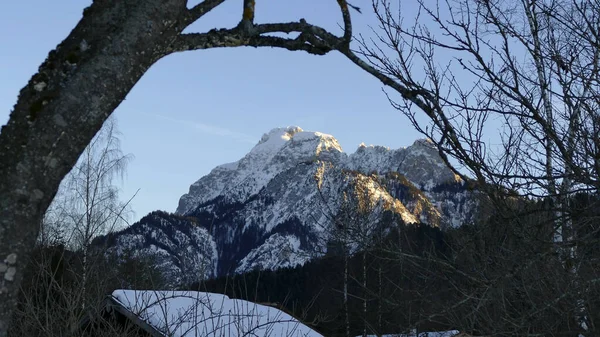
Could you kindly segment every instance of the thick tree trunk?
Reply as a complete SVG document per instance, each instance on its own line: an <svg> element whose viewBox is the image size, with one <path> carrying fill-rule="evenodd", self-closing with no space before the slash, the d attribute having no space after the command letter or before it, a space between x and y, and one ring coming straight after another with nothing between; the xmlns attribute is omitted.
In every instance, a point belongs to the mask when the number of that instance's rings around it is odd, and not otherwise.
<svg viewBox="0 0 600 337"><path fill-rule="evenodd" d="M16 303L16 295L22 276L23 266L39 232L39 224L61 181L73 166L79 156L104 122L150 66L170 51L170 45L180 30L179 23L185 10L186 1L178 0L96 0L93 5L85 10L83 18L66 39L49 56L29 82L21 91L8 124L3 127L0 136L0 255L0 337L6 336L9 320Z"/></svg>

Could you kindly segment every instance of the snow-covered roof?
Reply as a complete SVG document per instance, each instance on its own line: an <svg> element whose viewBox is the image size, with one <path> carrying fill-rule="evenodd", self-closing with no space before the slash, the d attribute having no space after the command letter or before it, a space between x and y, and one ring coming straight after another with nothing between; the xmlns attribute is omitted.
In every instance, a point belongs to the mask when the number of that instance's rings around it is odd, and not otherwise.
<svg viewBox="0 0 600 337"><path fill-rule="evenodd" d="M275 308L239 299L231 299L227 296L213 293L189 291L157 291L135 290L116 290L111 294L114 301L165 336L174 337L195 336L218 337L262 336L279 337L321 337L323 336L300 322L295 318Z"/></svg>

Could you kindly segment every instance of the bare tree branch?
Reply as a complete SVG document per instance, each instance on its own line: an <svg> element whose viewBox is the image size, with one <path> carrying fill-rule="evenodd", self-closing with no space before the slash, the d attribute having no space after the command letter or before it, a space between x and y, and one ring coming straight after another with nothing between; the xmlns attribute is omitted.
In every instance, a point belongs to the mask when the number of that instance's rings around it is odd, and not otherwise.
<svg viewBox="0 0 600 337"><path fill-rule="evenodd" d="M187 26L201 18L204 15L224 2L226 0L205 0L188 10L186 17L183 22L184 25Z"/></svg>
<svg viewBox="0 0 600 337"><path fill-rule="evenodd" d="M312 54L323 55L336 48L340 45L341 39L319 27L311 25L302 20L297 22L274 24L263 24L253 26L252 31L248 32L245 28L239 26L234 28L228 29L212 30L206 33L191 33L179 35L171 47L172 52L176 52L192 50L225 47L232 47L247 46L260 47L265 46L282 48L290 50L302 50ZM299 37L292 39L266 35L261 35L268 33L300 33Z"/></svg>

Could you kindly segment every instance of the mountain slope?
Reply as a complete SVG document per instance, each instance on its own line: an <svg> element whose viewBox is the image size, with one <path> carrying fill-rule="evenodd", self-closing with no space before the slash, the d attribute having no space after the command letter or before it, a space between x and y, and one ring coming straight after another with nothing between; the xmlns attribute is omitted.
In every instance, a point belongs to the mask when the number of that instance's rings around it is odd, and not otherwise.
<svg viewBox="0 0 600 337"><path fill-rule="evenodd" d="M336 227L353 226L364 235L374 230L384 211L393 213L406 224L420 222L443 228L454 226L470 221L475 203L462 182L446 167L433 146L426 140L417 140L412 146L393 150L379 146L360 146L355 153L347 155L333 136L317 132L307 132L298 127L275 128L264 135L255 147L237 162L221 165L191 185L188 193L182 196L175 214L160 213L160 220L154 212L117 236L115 247L123 246L135 247L145 254L154 254L171 258L171 273L183 281L200 275L193 268L202 268L204 277L218 276L255 269L270 269L297 265L325 254L328 242L336 235ZM369 215L358 222L347 214L361 208ZM351 246L357 249L363 243L355 242Z"/></svg>
<svg viewBox="0 0 600 337"><path fill-rule="evenodd" d="M133 225L123 230L95 240L96 244L108 246L107 253L125 256L142 256L151 257L157 267L173 285L190 283L202 278L209 278L217 274L217 246L209 232L198 224L196 218L184 217L160 211L155 211L147 215Z"/></svg>

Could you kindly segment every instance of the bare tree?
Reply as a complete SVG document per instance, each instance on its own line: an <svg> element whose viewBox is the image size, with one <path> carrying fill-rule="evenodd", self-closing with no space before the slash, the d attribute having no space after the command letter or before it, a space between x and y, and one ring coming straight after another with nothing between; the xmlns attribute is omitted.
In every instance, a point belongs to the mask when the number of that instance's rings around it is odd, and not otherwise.
<svg viewBox="0 0 600 337"><path fill-rule="evenodd" d="M129 203L131 199L125 202L121 202L118 195L118 187L114 185L114 179L124 175L128 162L132 159L132 155L124 155L121 150L115 118L110 118L86 148L74 168L67 176L64 182L65 195L64 202L57 206L62 208L61 214L66 217L61 224L71 235L65 238L65 244L81 254L82 258L81 285L85 294L88 281L88 270L96 264L90 258L97 258L104 259L103 254L90 256L92 241L96 236L102 235L116 230L126 223L129 212ZM82 307L85 307L85 303L81 302Z"/></svg>
<svg viewBox="0 0 600 337"><path fill-rule="evenodd" d="M372 330L381 330L381 322L376 329L368 322L369 310L369 302L376 297L371 290L377 287L368 284L368 271L370 267L368 257L376 246L382 242L386 232L382 223L382 215L386 212L398 211L400 203L392 198L381 194L382 187L377 175L366 176L356 171L341 170L333 173L326 179L317 176L317 187L321 200L322 212L327 221L327 225L322 225L325 230L328 249L327 253L340 256L343 260L342 288L339 292L343 298L342 302L344 314L344 332L347 337L360 326L364 337ZM361 304L360 312L354 317L360 317L362 322L352 322L351 299L358 299ZM360 269L358 273L352 273L351 268L352 260L356 260L360 259ZM381 290L382 276L382 270L378 269L379 285ZM350 289L353 284L358 285L356 291ZM380 322L382 306L378 307Z"/></svg>
<svg viewBox="0 0 600 337"><path fill-rule="evenodd" d="M551 251L540 255L550 259L549 254L558 253L562 267L554 271L560 274L566 292L554 292L548 300L556 305L568 296L572 304L559 310L576 317L577 327L562 327L572 333L594 333L589 309L594 305L588 300L598 279L594 273L581 273L595 263L582 256L583 247L597 241L596 215L588 209L596 207L600 175L600 120L597 112L600 105L600 29L597 23L600 16L600 4L595 1L563 0L476 0L416 1L414 13L389 0L373 0L373 8L379 20L379 27L373 40L359 38L360 48L344 52L356 64L379 79L402 97L401 101L388 96L391 103L408 117L415 128L431 139L448 165L465 180L474 181L478 190L484 192L498 214L510 213L521 229L533 226L550 228L545 236L529 238L553 247ZM518 221L521 214L513 199L517 195L544 201L537 222ZM576 216L583 208L574 207L574 199L581 193L589 196L584 210L589 217ZM536 264L537 258L524 263Z"/></svg>
<svg viewBox="0 0 600 337"><path fill-rule="evenodd" d="M126 222L129 201L120 202L115 179L122 176L132 155L122 155L115 118L110 118L88 146L62 184L45 217L35 252L30 258L28 269L29 279L21 289L18 308L15 318L17 325L11 330L13 334L22 335L69 336L77 333L81 319L89 313L99 311L105 294L124 283L130 286L147 286L149 278L152 283L159 280L152 273L152 262L125 252L119 256L108 256L103 248L91 243L97 235L110 233Z"/></svg>
<svg viewBox="0 0 600 337"><path fill-rule="evenodd" d="M27 336L54 336L59 337L82 336L81 324L89 315L96 318L95 325L107 336L122 336L127 332L120 327L102 316L105 296L115 289L127 286L148 289L155 289L161 286L160 274L155 270L151 260L134 256L119 256L117 261L113 259L96 259L93 265L88 266L88 278L84 287L82 274L83 270L81 252L72 251L63 245L42 246L38 245L32 254L26 270L26 277L19 295L19 300L8 335L16 337ZM86 303L85 308L80 303Z"/></svg>
<svg viewBox="0 0 600 337"><path fill-rule="evenodd" d="M66 225L73 233L74 238L66 238L67 242L73 245L75 249L87 249L94 237L119 229L120 225L127 223L129 200L123 203L119 199L119 190L115 183L115 178L123 178L128 164L134 156L130 154L124 155L120 147L119 132L114 118L109 118L103 127L86 148L76 165L64 180L66 199L64 204L60 205L68 217Z"/></svg>
<svg viewBox="0 0 600 337"><path fill-rule="evenodd" d="M188 8L185 0L152 0L148 1L126 0L96 0L83 13L83 17L66 39L52 52L20 93L9 120L0 133L0 174L3 178L0 184L0 317L0 336L5 336L10 316L16 302L16 294L22 279L22 267L38 236L40 222L61 181L74 165L77 159L105 121L146 71L158 60L172 53L213 48L248 46L285 48L292 51L300 50L321 56L332 50L347 50L352 36L349 7L345 0L338 0L344 23L344 35L339 37L302 19L297 22L255 24L255 0L244 0L239 26L231 28L215 29L201 33L182 33L187 28L226 0L205 0ZM291 38L282 37L276 33L296 34Z"/></svg>
<svg viewBox="0 0 600 337"><path fill-rule="evenodd" d="M378 234L382 234L378 231L380 224L379 219L385 207L382 199L376 195L376 190L379 186L374 177L364 177L360 175L353 178L356 180L354 189L349 193L344 193L344 198L337 221L342 228L343 233L342 237L344 244L345 269L344 280L344 291L346 310L348 310L347 300L348 296L348 260L350 255L361 254L361 274L358 282L362 288L362 293L353 295L362 297L362 304L363 328L362 335L366 337L368 332L368 325L367 320L369 296L367 281L367 255L379 238ZM348 313L346 318L348 322Z"/></svg>

